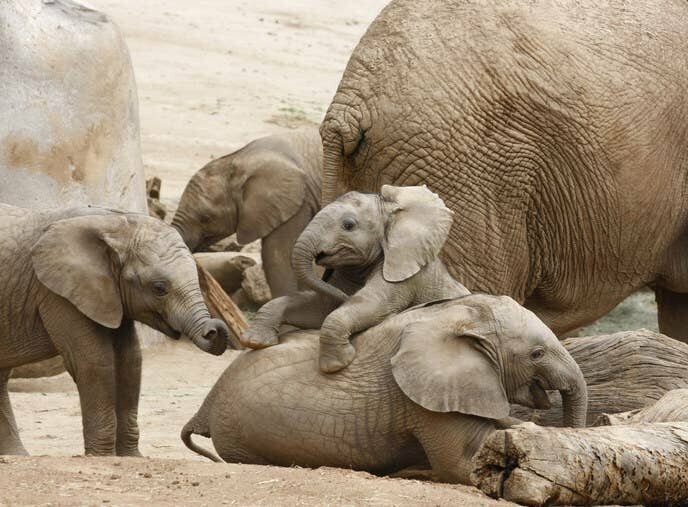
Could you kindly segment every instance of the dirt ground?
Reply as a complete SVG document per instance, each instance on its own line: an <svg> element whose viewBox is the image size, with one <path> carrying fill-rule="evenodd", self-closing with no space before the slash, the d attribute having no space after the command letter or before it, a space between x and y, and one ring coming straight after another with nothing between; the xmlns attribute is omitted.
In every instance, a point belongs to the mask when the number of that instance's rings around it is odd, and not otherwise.
<svg viewBox="0 0 688 507"><path fill-rule="evenodd" d="M386 0L347 1L325 0L145 0L90 0L87 4L110 15L119 25L129 45L138 83L143 157L147 175L162 177L162 201L174 207L188 178L209 160L235 150L254 138L291 128L318 124L335 90L352 48ZM141 449L148 459L96 459L76 457L83 452L79 400L73 383L66 374L48 379L11 381L11 396L25 446L34 458L0 458L0 505L63 505L86 504L136 505L488 505L497 504L472 488L398 479L380 478L364 473L333 469L308 469L211 464L188 451L179 440L179 430L201 403L214 381L235 356L232 351L218 358L203 354L187 343L169 341L146 350L140 410ZM653 326L654 308L649 295L641 295L619 307L611 318L584 332Z"/></svg>

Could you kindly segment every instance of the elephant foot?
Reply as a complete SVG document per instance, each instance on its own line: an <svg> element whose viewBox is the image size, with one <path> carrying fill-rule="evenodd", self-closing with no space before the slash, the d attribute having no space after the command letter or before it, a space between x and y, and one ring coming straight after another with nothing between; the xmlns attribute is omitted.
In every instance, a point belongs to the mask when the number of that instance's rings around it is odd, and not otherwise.
<svg viewBox="0 0 688 507"><path fill-rule="evenodd" d="M334 373L348 366L353 360L356 354L356 349L349 343L332 345L334 344L323 344L321 341L320 346L319 368L326 373Z"/></svg>
<svg viewBox="0 0 688 507"><path fill-rule="evenodd" d="M9 445L5 446L0 446L0 455L28 456L29 454L22 444L18 442L18 444Z"/></svg>
<svg viewBox="0 0 688 507"><path fill-rule="evenodd" d="M117 450L116 455L122 457L135 457L142 458L144 457L141 453L138 448L134 448L136 449Z"/></svg>
<svg viewBox="0 0 688 507"><path fill-rule="evenodd" d="M253 349L260 349L276 345L280 342L277 334L273 329L267 328L250 326L240 337L240 341L243 346Z"/></svg>

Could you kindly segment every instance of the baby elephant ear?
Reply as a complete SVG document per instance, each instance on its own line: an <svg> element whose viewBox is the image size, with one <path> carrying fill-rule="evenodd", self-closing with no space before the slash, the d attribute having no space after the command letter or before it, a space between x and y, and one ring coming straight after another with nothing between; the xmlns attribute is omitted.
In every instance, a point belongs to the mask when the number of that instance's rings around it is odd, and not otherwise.
<svg viewBox="0 0 688 507"><path fill-rule="evenodd" d="M119 328L123 317L123 309L118 286L111 268L113 251L108 242L108 235L124 233L129 225L126 217L115 215L87 215L58 221L50 225L32 249L31 256L34 270L39 281L52 292L68 300L82 313L99 324L109 328Z"/></svg>
<svg viewBox="0 0 688 507"><path fill-rule="evenodd" d="M401 389L411 400L428 410L436 412L456 412L494 419L500 419L509 415L510 410L493 347L489 340L469 330L472 325L470 318L480 318L466 307L461 308L453 307L434 318L408 325L402 333L399 351L391 358L393 376Z"/></svg>
<svg viewBox="0 0 688 507"><path fill-rule="evenodd" d="M384 185L381 191L382 200L389 205L390 215L386 225L385 238L383 245L385 257L383 268L383 277L390 282L400 282L414 275L423 267L437 257L447 238L453 222L453 212L447 208L441 198L425 186L399 187Z"/></svg>
<svg viewBox="0 0 688 507"><path fill-rule="evenodd" d="M305 173L291 161L286 161L279 157L266 157L256 164L243 187L242 197L239 203L239 212L237 230L237 239L240 244L246 244L268 235L279 226L293 217L303 206L306 195L306 180Z"/></svg>

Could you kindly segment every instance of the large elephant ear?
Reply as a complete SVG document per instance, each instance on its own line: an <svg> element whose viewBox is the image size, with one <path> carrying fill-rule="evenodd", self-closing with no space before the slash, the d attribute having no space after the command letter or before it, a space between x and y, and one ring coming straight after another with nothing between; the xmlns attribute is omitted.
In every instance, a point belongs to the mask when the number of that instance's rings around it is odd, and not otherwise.
<svg viewBox="0 0 688 507"><path fill-rule="evenodd" d="M494 419L500 419L509 415L510 409L493 346L489 340L471 329L481 317L475 311L468 308L452 306L451 310L442 313L435 318L410 324L402 332L399 351L391 358L393 376L401 389L411 400L430 411L439 412L456 412Z"/></svg>
<svg viewBox="0 0 688 507"><path fill-rule="evenodd" d="M111 267L113 263L112 248L109 243L109 238L120 236L129 226L126 217L119 215L90 215L60 220L50 225L32 249L31 256L34 270L39 281L52 292L68 300L81 312L95 322L106 327L116 329L121 325L123 310L118 285Z"/></svg>
<svg viewBox="0 0 688 507"><path fill-rule="evenodd" d="M304 172L292 162L275 156L264 159L255 167L244 183L242 197L239 202L237 233L237 239L240 244L247 244L257 239L265 237L277 227L291 218L299 211L304 202L306 181Z"/></svg>
<svg viewBox="0 0 688 507"><path fill-rule="evenodd" d="M383 277L390 282L402 281L414 275L438 255L447 238L453 222L453 212L447 208L441 198L425 186L399 187L384 185L381 191L383 201L390 204L390 216L387 222L383 246L385 257L383 267Z"/></svg>

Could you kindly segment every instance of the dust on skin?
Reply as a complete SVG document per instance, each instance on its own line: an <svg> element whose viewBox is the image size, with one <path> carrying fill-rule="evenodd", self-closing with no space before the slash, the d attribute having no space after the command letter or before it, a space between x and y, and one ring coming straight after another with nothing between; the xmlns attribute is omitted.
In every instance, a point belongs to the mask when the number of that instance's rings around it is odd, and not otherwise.
<svg viewBox="0 0 688 507"><path fill-rule="evenodd" d="M82 182L87 179L88 175L98 175L102 174L109 159L106 154L117 146L117 142L113 139L105 121L92 124L85 132L74 133L68 136L64 142L41 146L34 138L24 137L19 134L12 134L3 139L0 145L0 159L10 168L23 169L47 175L61 183L72 181Z"/></svg>

